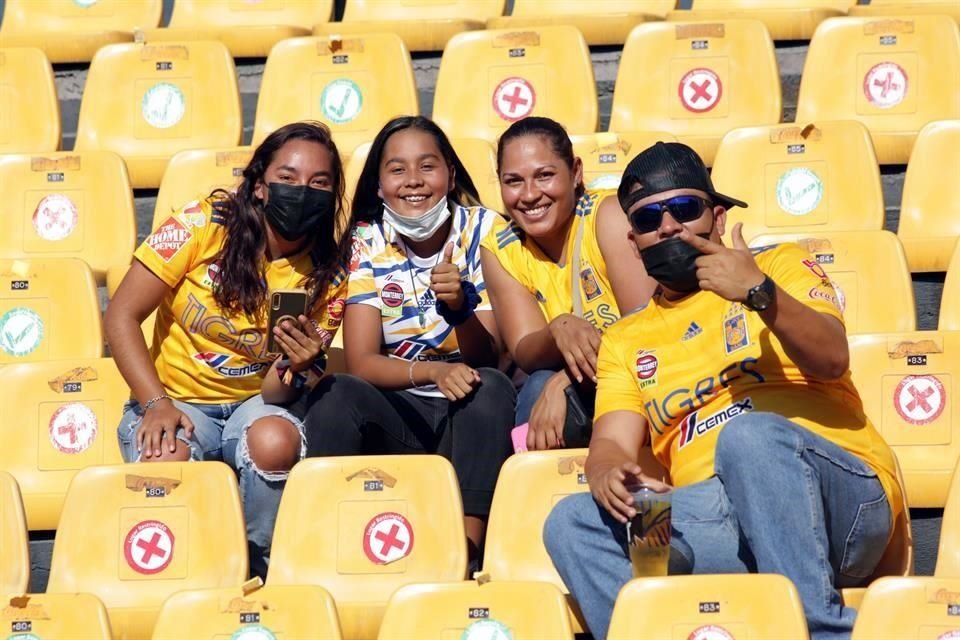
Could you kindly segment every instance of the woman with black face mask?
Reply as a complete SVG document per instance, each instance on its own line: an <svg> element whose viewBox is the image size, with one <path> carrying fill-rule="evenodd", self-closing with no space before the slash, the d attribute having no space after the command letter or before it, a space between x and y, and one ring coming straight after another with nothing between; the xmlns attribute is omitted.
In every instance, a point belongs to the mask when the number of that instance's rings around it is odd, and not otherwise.
<svg viewBox="0 0 960 640"><path fill-rule="evenodd" d="M105 320L107 338L115 360L132 392L117 432L125 461L223 460L238 472L251 554L251 573L264 576L276 512L287 473L306 453L302 422L284 409L269 403L289 401L324 372L325 352L341 322L346 290L345 267L349 254L349 237L337 238L344 188L342 164L328 129L320 123L294 123L275 131L256 149L235 192L219 190L172 213L135 252L135 260L109 306ZM282 354L268 352L268 301L271 290L301 288L307 293L306 312L293 321L285 320L272 331ZM155 310L157 315L151 347L144 338L140 324Z"/></svg>

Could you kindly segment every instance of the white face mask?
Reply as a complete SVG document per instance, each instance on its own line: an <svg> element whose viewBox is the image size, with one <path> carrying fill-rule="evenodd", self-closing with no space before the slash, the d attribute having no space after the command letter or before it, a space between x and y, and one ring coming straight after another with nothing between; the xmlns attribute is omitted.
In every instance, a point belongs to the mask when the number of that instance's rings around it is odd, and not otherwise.
<svg viewBox="0 0 960 640"><path fill-rule="evenodd" d="M384 201L383 210L383 217L399 234L411 240L418 242L429 239L447 220L452 215L447 205L447 197L443 196L430 210L417 217L405 217L392 210Z"/></svg>

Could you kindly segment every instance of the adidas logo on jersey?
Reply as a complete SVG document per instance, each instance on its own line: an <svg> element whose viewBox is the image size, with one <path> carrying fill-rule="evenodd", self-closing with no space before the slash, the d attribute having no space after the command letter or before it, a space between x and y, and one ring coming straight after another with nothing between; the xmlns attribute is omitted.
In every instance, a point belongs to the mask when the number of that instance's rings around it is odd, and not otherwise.
<svg viewBox="0 0 960 640"><path fill-rule="evenodd" d="M682 337L681 341L686 341L691 339L701 334L703 329L695 322L691 322L686 331Z"/></svg>

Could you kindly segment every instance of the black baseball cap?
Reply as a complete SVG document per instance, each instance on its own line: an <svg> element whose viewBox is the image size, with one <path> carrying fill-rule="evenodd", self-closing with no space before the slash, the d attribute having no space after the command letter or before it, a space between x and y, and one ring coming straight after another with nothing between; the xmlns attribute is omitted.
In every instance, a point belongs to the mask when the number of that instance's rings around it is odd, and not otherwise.
<svg viewBox="0 0 960 640"><path fill-rule="evenodd" d="M659 142L642 151L629 162L622 177L618 190L618 199L624 213L638 201L651 195L675 189L695 189L707 193L715 204L721 205L728 209L735 206L748 207L745 202L716 192L708 172L701 158L692 148L681 143L671 142Z"/></svg>

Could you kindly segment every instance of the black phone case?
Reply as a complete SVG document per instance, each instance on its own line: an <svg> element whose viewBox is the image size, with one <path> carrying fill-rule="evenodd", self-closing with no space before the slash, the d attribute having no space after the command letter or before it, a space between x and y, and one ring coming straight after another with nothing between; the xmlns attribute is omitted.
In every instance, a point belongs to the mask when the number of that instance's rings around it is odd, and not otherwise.
<svg viewBox="0 0 960 640"><path fill-rule="evenodd" d="M281 353L282 351L273 334L273 328L282 320L291 318L299 326L298 316L306 313L307 295L305 291L293 290L280 290L269 293L269 305L267 349L271 353Z"/></svg>

